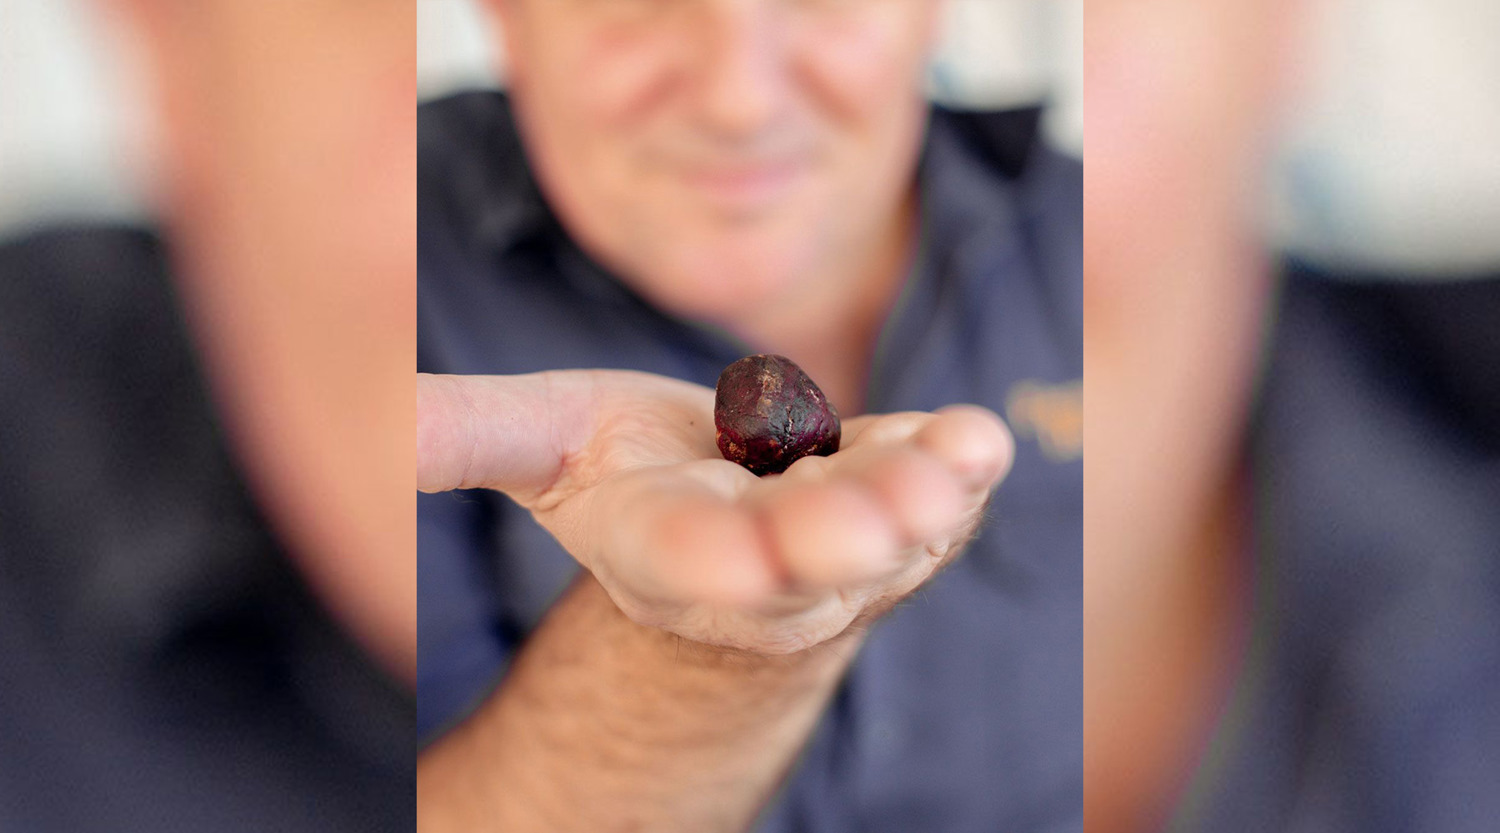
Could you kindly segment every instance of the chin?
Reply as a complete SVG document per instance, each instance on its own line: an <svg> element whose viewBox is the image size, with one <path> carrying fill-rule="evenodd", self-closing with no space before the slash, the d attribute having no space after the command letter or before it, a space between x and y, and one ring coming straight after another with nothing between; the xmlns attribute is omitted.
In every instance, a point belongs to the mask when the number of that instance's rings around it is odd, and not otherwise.
<svg viewBox="0 0 1500 833"><path fill-rule="evenodd" d="M725 323L784 300L792 293L802 268L803 258L792 256L785 248L759 247L711 247L657 261L668 265L646 279L647 293L669 312L691 318Z"/></svg>
<svg viewBox="0 0 1500 833"><path fill-rule="evenodd" d="M636 260L637 287L654 302L673 314L720 323L729 322L792 297L815 260L816 241L807 234L810 226L789 220L762 224L757 227L680 229L675 235L662 234L655 239L671 240L671 246L659 247Z"/></svg>

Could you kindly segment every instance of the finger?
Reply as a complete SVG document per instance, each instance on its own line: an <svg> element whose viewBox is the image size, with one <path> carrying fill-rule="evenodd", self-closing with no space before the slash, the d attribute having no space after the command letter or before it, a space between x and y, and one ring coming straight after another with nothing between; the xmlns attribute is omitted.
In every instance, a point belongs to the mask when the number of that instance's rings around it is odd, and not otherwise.
<svg viewBox="0 0 1500 833"><path fill-rule="evenodd" d="M908 412L859 419L854 428L854 440L832 457L799 459L780 479L778 499L770 504L779 556L799 581L827 586L844 586L882 578L927 553L946 553L968 538L977 524L990 491L1008 468L1012 451L1008 430L993 412L973 406L953 406L936 413ZM797 547L808 540L806 515L823 512L815 486L858 491L875 499L886 531L893 531L899 553L893 560L858 556L856 544L822 553ZM883 525L865 521L867 534Z"/></svg>
<svg viewBox="0 0 1500 833"><path fill-rule="evenodd" d="M857 585L897 569L900 559L900 534L878 496L846 477L810 483L787 478L762 486L754 502L760 511L776 559L793 587L825 588Z"/></svg>
<svg viewBox="0 0 1500 833"><path fill-rule="evenodd" d="M1003 421L991 411L974 405L956 405L938 410L936 419L923 426L913 437L916 445L934 455L956 473L964 487L972 492L986 493L994 488L1009 470L1014 457L1014 441Z"/></svg>
<svg viewBox="0 0 1500 833"><path fill-rule="evenodd" d="M967 519L972 505L959 476L934 455L908 443L851 458L848 474L877 497L898 533L900 545L906 549L952 535Z"/></svg>
<svg viewBox="0 0 1500 833"><path fill-rule="evenodd" d="M586 377L567 373L545 373L516 376L448 376L417 374L418 449L417 488L425 492L484 487L521 495L539 493L555 482L568 455L585 441L593 412Z"/></svg>
<svg viewBox="0 0 1500 833"><path fill-rule="evenodd" d="M890 445L867 445L849 449L812 466L799 461L783 476L786 484L839 486L860 489L876 499L887 522L895 532L899 554L891 561L857 561L839 573L838 581L823 576L821 580L845 588L884 580L924 559L924 554L948 547L954 540L967 537L982 502L969 495L958 475L936 457L909 441ZM800 496L788 502L808 500Z"/></svg>
<svg viewBox="0 0 1500 833"><path fill-rule="evenodd" d="M841 451L865 445L886 444L906 441L925 425L937 417L933 413L912 411L875 415L865 415L846 420L843 424Z"/></svg>
<svg viewBox="0 0 1500 833"><path fill-rule="evenodd" d="M597 487L578 523L591 524L584 548L588 566L608 586L616 583L635 597L653 603L750 606L773 594L782 583L756 516L738 497L756 478L743 468L723 460L701 460L674 466L640 470L611 479Z"/></svg>

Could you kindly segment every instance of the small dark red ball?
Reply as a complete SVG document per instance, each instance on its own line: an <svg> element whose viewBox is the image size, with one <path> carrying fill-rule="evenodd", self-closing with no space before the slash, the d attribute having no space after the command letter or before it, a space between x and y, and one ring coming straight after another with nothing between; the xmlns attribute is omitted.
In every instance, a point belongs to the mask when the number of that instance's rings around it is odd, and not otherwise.
<svg viewBox="0 0 1500 833"><path fill-rule="evenodd" d="M761 354L746 357L731 364L721 373L716 386L715 419L717 444L725 459L738 463L757 475L783 472L799 458L810 455L829 456L839 449L842 427L836 411L821 390L798 365L784 356Z"/></svg>

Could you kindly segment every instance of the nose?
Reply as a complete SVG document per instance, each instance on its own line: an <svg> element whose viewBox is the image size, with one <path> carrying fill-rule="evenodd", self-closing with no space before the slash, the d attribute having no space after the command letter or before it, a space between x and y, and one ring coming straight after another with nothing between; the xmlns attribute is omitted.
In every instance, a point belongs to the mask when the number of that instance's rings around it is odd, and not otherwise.
<svg viewBox="0 0 1500 833"><path fill-rule="evenodd" d="M774 0L713 0L705 5L707 37L702 38L699 54L698 110L705 127L724 138L736 139L753 136L774 122L785 100L788 83L788 51L785 24L776 13Z"/></svg>

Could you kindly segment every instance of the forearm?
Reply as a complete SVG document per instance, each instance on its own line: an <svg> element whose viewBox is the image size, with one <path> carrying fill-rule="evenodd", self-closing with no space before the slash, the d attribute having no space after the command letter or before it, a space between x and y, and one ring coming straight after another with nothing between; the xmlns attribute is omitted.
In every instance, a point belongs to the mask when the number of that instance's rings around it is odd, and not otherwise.
<svg viewBox="0 0 1500 833"><path fill-rule="evenodd" d="M427 833L495 830L509 833L622 830L715 832L745 830L754 819L806 741L859 643L854 633L790 657L761 658L715 650L631 622L586 572L556 605L523 649L501 688L471 718L422 755L419 764L419 828Z"/></svg>

